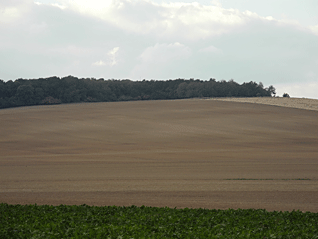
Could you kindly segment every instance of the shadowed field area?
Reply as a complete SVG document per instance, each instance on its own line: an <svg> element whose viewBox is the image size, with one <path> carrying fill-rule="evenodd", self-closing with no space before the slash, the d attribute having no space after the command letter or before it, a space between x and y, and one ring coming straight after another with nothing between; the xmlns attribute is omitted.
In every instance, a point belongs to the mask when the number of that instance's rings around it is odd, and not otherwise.
<svg viewBox="0 0 318 239"><path fill-rule="evenodd" d="M221 209L234 208L264 208L268 210L298 210L318 212L318 111L238 102L207 100L176 100L172 101L146 101L78 104L26 107L0 110L0 145L0 202L26 204L60 204L121 205L217 208Z"/></svg>

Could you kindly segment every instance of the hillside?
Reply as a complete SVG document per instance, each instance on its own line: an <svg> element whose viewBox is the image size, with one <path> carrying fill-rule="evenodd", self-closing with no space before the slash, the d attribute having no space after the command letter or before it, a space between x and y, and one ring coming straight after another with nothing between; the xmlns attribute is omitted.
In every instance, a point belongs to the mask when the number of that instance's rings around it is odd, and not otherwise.
<svg viewBox="0 0 318 239"><path fill-rule="evenodd" d="M265 208L269 210L298 210L318 212L318 176L318 111L266 105L212 100L187 100L143 101L92 103L24 107L0 110L0 140L1 144L0 159L0 202L27 204L47 204L136 205L180 207L229 208Z"/></svg>

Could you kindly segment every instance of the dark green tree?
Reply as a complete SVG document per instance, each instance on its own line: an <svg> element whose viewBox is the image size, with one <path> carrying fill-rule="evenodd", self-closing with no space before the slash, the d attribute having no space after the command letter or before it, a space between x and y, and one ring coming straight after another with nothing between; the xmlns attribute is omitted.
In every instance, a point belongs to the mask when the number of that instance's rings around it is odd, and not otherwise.
<svg viewBox="0 0 318 239"><path fill-rule="evenodd" d="M274 96L275 98L276 94L276 90L274 86L270 85L267 90L268 91L270 95L268 96Z"/></svg>
<svg viewBox="0 0 318 239"><path fill-rule="evenodd" d="M16 93L16 97L20 104L23 105L31 105L35 103L34 98L34 89L31 85L27 84L23 84L18 87Z"/></svg>

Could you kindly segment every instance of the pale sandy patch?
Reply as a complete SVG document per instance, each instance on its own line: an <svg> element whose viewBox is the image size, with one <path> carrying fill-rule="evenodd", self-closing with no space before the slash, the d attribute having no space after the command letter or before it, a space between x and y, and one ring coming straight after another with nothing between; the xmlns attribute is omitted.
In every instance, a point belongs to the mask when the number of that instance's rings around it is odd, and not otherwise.
<svg viewBox="0 0 318 239"><path fill-rule="evenodd" d="M239 98L235 98L232 97L228 98L211 98L211 100L229 101L233 102L252 103L271 105L277 106L294 108L318 111L318 100L316 99L300 98L291 98L271 97L259 97Z"/></svg>

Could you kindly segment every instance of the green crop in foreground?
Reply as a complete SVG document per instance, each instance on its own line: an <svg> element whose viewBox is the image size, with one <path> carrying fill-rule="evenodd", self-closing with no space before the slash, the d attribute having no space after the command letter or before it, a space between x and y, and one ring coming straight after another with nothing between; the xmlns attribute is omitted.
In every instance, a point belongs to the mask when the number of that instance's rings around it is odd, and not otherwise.
<svg viewBox="0 0 318 239"><path fill-rule="evenodd" d="M102 207L83 205L79 206L19 205L10 205L3 203L0 206L0 238L318 238L318 213L296 211L288 212L282 212L250 209L226 210L191 209L178 209L137 206L124 207L108 206Z"/></svg>

